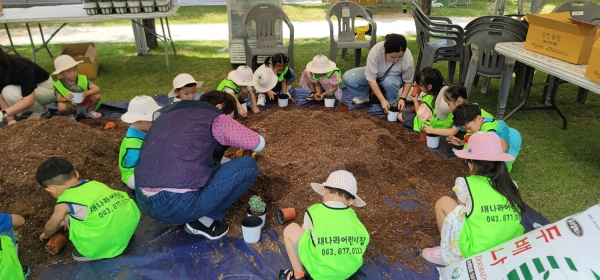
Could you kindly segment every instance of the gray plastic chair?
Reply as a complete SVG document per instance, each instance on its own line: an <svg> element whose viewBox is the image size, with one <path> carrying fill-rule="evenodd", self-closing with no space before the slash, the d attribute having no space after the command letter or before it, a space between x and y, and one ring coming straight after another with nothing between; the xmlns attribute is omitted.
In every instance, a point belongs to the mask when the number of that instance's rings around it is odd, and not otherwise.
<svg viewBox="0 0 600 280"><path fill-rule="evenodd" d="M426 67L431 66L437 61L448 61L448 79L452 84L456 67L456 62L461 61L461 55L463 35L462 32L449 28L447 24L437 28L440 24L435 24L420 16L417 10L413 8L413 16L415 24L417 37L417 43L420 49L416 69L421 70ZM437 40L429 40L432 38Z"/></svg>
<svg viewBox="0 0 600 280"><path fill-rule="evenodd" d="M476 76L491 78L500 78L502 69L504 62L504 56L497 53L494 48L497 43L504 42L523 42L525 38L509 31L494 29L479 29L468 34L464 39L465 46L471 47L472 56L470 59L467 74L465 80L465 86L469 95ZM520 89L517 93L517 88L515 88L515 94L520 94ZM520 71L524 71L524 67L520 67ZM473 44L477 47L472 47ZM524 74L521 73L516 76Z"/></svg>
<svg viewBox="0 0 600 280"><path fill-rule="evenodd" d="M571 1L560 4L556 7L551 13L566 12L570 12L573 19L598 25L600 25L600 6L595 3L587 1Z"/></svg>
<svg viewBox="0 0 600 280"><path fill-rule="evenodd" d="M294 65L293 47L294 43L294 27L286 14L278 6L271 4L258 4L253 6L246 12L242 18L242 33L245 48L246 64L254 70L258 69L257 56L260 55L270 56L280 53L286 54L289 58L289 67L293 69ZM278 20L280 20L288 26L290 33L289 43L287 47L283 45L283 34L278 34L277 30ZM256 26L256 45L250 44L249 39L253 39L248 37L248 28L247 23L254 22Z"/></svg>
<svg viewBox="0 0 600 280"><path fill-rule="evenodd" d="M347 2L339 2L331 6L326 13L326 19L329 25L330 31L330 60L336 62L337 53L339 49L354 49L355 57L355 65L357 68L360 64L361 50L363 48L371 49L376 43L376 30L377 28L376 23L371 17L367 11L359 5L353 2ZM361 17L371 25L370 41L356 41L355 33L354 31L355 21L357 17ZM334 16L337 18L338 28L337 40L335 39L333 23L330 18Z"/></svg>

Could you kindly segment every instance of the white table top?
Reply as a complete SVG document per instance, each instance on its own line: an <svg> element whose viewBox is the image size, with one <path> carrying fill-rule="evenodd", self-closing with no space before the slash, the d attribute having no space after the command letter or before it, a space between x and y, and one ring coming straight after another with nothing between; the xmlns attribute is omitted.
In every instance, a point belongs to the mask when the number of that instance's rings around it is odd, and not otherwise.
<svg viewBox="0 0 600 280"><path fill-rule="evenodd" d="M173 16L181 5L172 5L168 12L137 13L115 14L106 14L88 15L82 4L74 4L72 5L42 6L24 8L3 8L4 16L0 16L0 23L64 23L87 22L94 22L118 20L146 19L151 18L160 18Z"/></svg>
<svg viewBox="0 0 600 280"><path fill-rule="evenodd" d="M497 43L495 47L496 51L504 56L526 64L534 68L561 79L589 90L598 94L600 94L600 84L590 80L584 76L588 64L577 65L541 54L524 49L525 42L506 42L504 43Z"/></svg>

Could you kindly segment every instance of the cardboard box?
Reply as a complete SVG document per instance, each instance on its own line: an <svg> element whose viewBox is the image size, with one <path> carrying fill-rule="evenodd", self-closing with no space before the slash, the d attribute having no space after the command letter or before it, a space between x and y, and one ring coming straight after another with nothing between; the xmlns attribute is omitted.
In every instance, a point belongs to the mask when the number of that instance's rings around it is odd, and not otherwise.
<svg viewBox="0 0 600 280"><path fill-rule="evenodd" d="M584 64L588 62L591 49L595 39L597 26L593 24L588 23L571 19L569 12L538 15L527 14L527 19L529 23L529 27L525 44L525 49L536 52L576 64Z"/></svg>
<svg viewBox="0 0 600 280"><path fill-rule="evenodd" d="M2 2L0 2L0 16L3 16L3 13Z"/></svg>
<svg viewBox="0 0 600 280"><path fill-rule="evenodd" d="M587 67L585 75L585 77L589 79L598 83L600 83L600 38L597 38L595 43L592 48L589 61Z"/></svg>
<svg viewBox="0 0 600 280"><path fill-rule="evenodd" d="M99 61L97 52L94 43L90 42L91 43L66 44L62 44L61 47L62 50L61 55L65 54L73 57L77 61L84 61L78 65L79 74L85 75L89 78L96 78L98 73L99 65Z"/></svg>

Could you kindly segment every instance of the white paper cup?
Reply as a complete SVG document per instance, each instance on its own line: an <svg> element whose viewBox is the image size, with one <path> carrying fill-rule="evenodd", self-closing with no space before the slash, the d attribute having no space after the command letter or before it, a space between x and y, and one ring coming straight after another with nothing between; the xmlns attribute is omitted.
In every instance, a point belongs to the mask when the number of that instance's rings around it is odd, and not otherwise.
<svg viewBox="0 0 600 280"><path fill-rule="evenodd" d="M429 135L429 133L426 137L427 142L427 146L430 148L438 148L439 144L439 139L441 138L437 135Z"/></svg>
<svg viewBox="0 0 600 280"><path fill-rule="evenodd" d="M72 101L77 104L82 103L84 99L84 93L82 92L71 92L72 96L73 94L73 99Z"/></svg>
<svg viewBox="0 0 600 280"><path fill-rule="evenodd" d="M334 98L326 98L324 99L325 107L329 107L332 108L336 105L335 104L336 99Z"/></svg>
<svg viewBox="0 0 600 280"><path fill-rule="evenodd" d="M258 217L254 216L250 216L242 219L241 223L242 227L242 232L244 241L248 243L255 243L259 241L261 236L261 229L262 219Z"/></svg>
<svg viewBox="0 0 600 280"><path fill-rule="evenodd" d="M399 112L396 111L396 112L390 110L387 117L389 119L387 120L393 122L397 121L399 113Z"/></svg>

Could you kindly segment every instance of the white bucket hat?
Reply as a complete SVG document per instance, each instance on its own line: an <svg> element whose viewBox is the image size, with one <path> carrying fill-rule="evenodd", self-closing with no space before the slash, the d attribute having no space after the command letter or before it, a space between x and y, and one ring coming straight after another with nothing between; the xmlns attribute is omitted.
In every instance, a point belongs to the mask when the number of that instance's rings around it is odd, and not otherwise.
<svg viewBox="0 0 600 280"><path fill-rule="evenodd" d="M175 93L175 89L181 88L188 84L195 83L196 83L196 88L200 88L203 84L203 81L196 81L191 75L186 73L183 73L176 76L173 81L173 89L168 93L168 97L176 97Z"/></svg>
<svg viewBox="0 0 600 280"><path fill-rule="evenodd" d="M273 71L272 69L267 67L263 63L254 73L254 80L256 84L254 86L257 92L266 92L274 88L278 81L278 77Z"/></svg>
<svg viewBox="0 0 600 280"><path fill-rule="evenodd" d="M138 95L132 99L129 103L127 112L121 116L121 121L128 123L133 123L137 121L153 121L153 113L163 107L159 106L153 98L145 95Z"/></svg>
<svg viewBox="0 0 600 280"><path fill-rule="evenodd" d="M449 87L448 86L444 86L439 92L435 102L435 108L436 116L441 120L445 120L452 111L448 106L444 99L444 95L446 91Z"/></svg>
<svg viewBox="0 0 600 280"><path fill-rule="evenodd" d="M495 132L477 132L469 138L467 149L463 150L456 150L454 151L457 157L467 159L487 161L510 161L515 159L513 156L507 153L503 152L500 138Z"/></svg>
<svg viewBox="0 0 600 280"><path fill-rule="evenodd" d="M326 186L332 188L336 188L344 190L353 195L356 199L352 205L358 207L362 207L367 204L357 195L357 182L353 174L348 171L344 170L339 170L331 173L328 178L327 181L321 184L317 183L311 183L311 187L319 194L322 196L324 195L323 186Z"/></svg>
<svg viewBox="0 0 600 280"><path fill-rule="evenodd" d="M325 56L324 56L320 54L311 59L313 60L307 64L306 69L313 73L320 74L328 73L336 68L336 63L330 60Z"/></svg>
<svg viewBox="0 0 600 280"><path fill-rule="evenodd" d="M54 60L54 64L56 71L51 74L54 75L58 74L83 62L84 61L75 61L72 56L66 55L60 55Z"/></svg>
<svg viewBox="0 0 600 280"><path fill-rule="evenodd" d="M255 84L253 73L251 68L245 65L241 66L240 66L235 70L234 70L229 73L227 78L232 81L239 86L254 86Z"/></svg>

